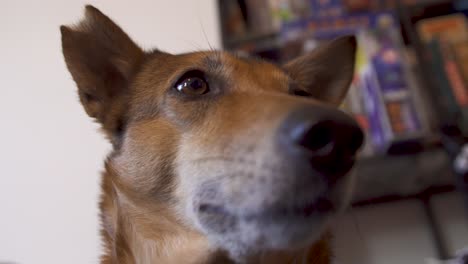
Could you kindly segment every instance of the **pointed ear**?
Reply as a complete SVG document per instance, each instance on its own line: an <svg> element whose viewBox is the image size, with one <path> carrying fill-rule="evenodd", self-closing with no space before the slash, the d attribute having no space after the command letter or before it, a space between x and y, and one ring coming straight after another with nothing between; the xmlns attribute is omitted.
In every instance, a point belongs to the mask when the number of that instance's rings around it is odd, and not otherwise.
<svg viewBox="0 0 468 264"><path fill-rule="evenodd" d="M311 52L287 63L284 67L286 71L294 81L298 84L296 89L290 93L306 96L309 96L324 102L339 105L346 95L354 75L355 55L357 43L354 36L342 37L320 46Z"/></svg>
<svg viewBox="0 0 468 264"><path fill-rule="evenodd" d="M62 38L62 47L67 67L78 87L79 98L89 116L93 117L102 124L105 132L112 137L120 133L125 122L122 110L126 109L129 82L134 72L143 59L144 53L128 36L128 35L111 20L97 9L91 6L86 6L84 19L74 26L69 27L65 26L60 27Z"/></svg>

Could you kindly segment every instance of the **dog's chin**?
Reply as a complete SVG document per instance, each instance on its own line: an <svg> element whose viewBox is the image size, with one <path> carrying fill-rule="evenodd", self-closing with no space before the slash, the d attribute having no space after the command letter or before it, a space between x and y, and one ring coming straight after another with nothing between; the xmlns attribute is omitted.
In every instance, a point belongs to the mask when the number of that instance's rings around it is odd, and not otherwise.
<svg viewBox="0 0 468 264"><path fill-rule="evenodd" d="M334 215L336 206L329 200L324 198L316 198L308 204L284 208L262 209L255 212L242 212L242 210L229 210L224 205L208 204L200 204L197 215L198 221L205 234L215 243L221 248L229 252L231 256L237 257L249 255L270 250L294 250L303 248L309 246L321 236L329 219Z"/></svg>
<svg viewBox="0 0 468 264"><path fill-rule="evenodd" d="M332 185L327 183L322 174L311 174L312 170L308 167L295 166L293 174L298 175L309 175L299 183L283 186L276 182L258 183L248 178L243 182L242 192L238 192L221 188L222 182L212 181L204 182L195 190L187 211L200 231L205 234L215 247L228 252L231 257L239 259L260 253L271 251L292 251L299 250L312 245L322 237L329 221L347 205L352 179L349 167L336 173L344 174ZM238 178L228 178L232 181ZM232 185L237 186L232 182L228 182Z"/></svg>

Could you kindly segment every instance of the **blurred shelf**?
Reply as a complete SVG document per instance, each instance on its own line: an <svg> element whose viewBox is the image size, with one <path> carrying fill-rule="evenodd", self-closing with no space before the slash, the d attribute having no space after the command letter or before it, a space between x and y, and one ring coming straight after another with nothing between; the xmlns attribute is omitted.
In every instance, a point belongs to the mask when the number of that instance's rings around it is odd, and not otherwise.
<svg viewBox="0 0 468 264"><path fill-rule="evenodd" d="M452 186L454 178L452 172L449 158L446 153L442 148L431 148L421 152L412 154L391 156L387 155L378 156L361 159L356 165L354 170L356 183L353 202L358 204L367 201L379 198L392 197L405 197L414 195L422 192L435 186Z"/></svg>
<svg viewBox="0 0 468 264"><path fill-rule="evenodd" d="M381 204L396 202L400 201L404 201L412 199L420 199L418 200L426 199L435 195L453 192L456 191L456 187L453 185L442 185L438 186L431 186L419 192L407 195L390 195L379 197L367 199L366 200L356 201L352 203L352 207L360 207L371 206Z"/></svg>
<svg viewBox="0 0 468 264"><path fill-rule="evenodd" d="M438 128L443 124L433 124L432 130L425 134L406 139L398 139L398 143L385 148L386 153L360 159L355 166L356 182L354 202L358 204L377 199L384 200L418 196L422 193L427 194L428 190L438 192L441 187L443 191L448 186L453 186L455 178L452 171L450 158L441 143ZM427 0L421 3L401 4L405 1L399 1L396 11L403 27L403 33L409 36L408 42L414 46L421 70L421 74L425 77L422 85L427 87L429 100L433 105L438 106L438 98L430 93L434 84L433 77L428 69L421 42L416 34L414 24L419 19L441 15L459 7L468 0ZM286 47L293 49L295 47L287 47L285 42L281 40L281 32L270 31L262 33L250 31L240 35L229 36L226 32L222 32L224 47L229 50L238 50L257 55L268 55L260 57L279 57L272 50L279 50ZM446 116L443 111L434 114L434 119L446 121L451 121L450 116Z"/></svg>
<svg viewBox="0 0 468 264"><path fill-rule="evenodd" d="M270 32L266 33L247 33L239 36L235 36L227 38L224 41L224 47L228 49L236 49L242 46L251 44L252 45L258 45L259 43L263 43L267 42L268 43L277 42L279 36L277 32Z"/></svg>
<svg viewBox="0 0 468 264"><path fill-rule="evenodd" d="M425 8L437 5L446 4L454 4L452 3L457 1L449 0L427 0L423 2L422 2L406 4L404 7L407 8Z"/></svg>
<svg viewBox="0 0 468 264"><path fill-rule="evenodd" d="M463 12L468 16L468 0L427 0L422 3L403 5L403 1L397 1L399 4L395 11L400 20L402 27L402 35L406 45L413 48L417 62L418 73L421 77L421 85L426 88L428 100L434 108L440 110L432 112L433 119L438 121L431 125L432 134L422 135L415 139L399 139L399 143L391 145L383 149L387 153L359 159L354 169L355 184L352 205L358 207L412 199L420 200L424 206L427 217L439 259L446 259L448 255L432 210L429 201L433 195L455 191L457 189L462 192L468 190L468 182L462 189L453 171L451 160L454 156L442 146L447 147L440 136L440 131L444 124L457 124L451 114L444 110L435 88L436 82L432 73L423 44L416 31L415 24L421 19L449 14L454 10ZM223 31L223 40L224 48L231 50L240 50L261 56L261 52L269 52L273 49L285 51L287 42L281 40L280 32L272 32L263 34L253 33L228 37ZM466 200L468 206L468 196L465 192ZM283 58L284 54L276 57Z"/></svg>

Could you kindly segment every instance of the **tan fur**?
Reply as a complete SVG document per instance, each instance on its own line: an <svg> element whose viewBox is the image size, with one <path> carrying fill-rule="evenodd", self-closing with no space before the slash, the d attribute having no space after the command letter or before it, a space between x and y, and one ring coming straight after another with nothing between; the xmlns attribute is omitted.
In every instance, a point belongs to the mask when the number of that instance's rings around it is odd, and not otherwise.
<svg viewBox="0 0 468 264"><path fill-rule="evenodd" d="M352 72L355 43L345 39L281 67L259 60L239 58L224 52L202 52L178 55L173 55L159 51L144 52L113 22L94 7L87 6L84 20L74 27L61 27L64 56L68 67L78 87L78 94L87 113L98 121L115 148L108 159L102 176L101 217L104 248L101 263L129 264L134 263L234 263L233 257L223 248L218 246L194 222L189 209L197 186L206 180L225 183L220 186L234 203L245 204L246 209L263 207L274 203L275 197L263 197L247 202L242 199L249 191L242 186L258 186L254 175L279 177L288 171L287 164L282 165L282 158L274 155L275 151L271 142L276 129L291 110L301 105L318 105L327 109L339 103L347 90ZM282 250L266 250L246 256L243 260L248 263L296 263L327 264L331 262L330 235L326 234L306 248ZM180 75L192 69L200 69L210 74L213 93L204 100L185 99L173 94L170 88ZM342 47L349 49L333 57L344 64L344 70L331 73L327 64L331 61L319 58ZM272 184L273 177L266 182L273 193L290 195L284 186ZM309 98L291 96L291 86L311 94ZM222 174L233 171L243 177L217 178ZM322 64L313 67L309 65L315 58ZM322 89L323 83L330 89Z"/></svg>
<svg viewBox="0 0 468 264"><path fill-rule="evenodd" d="M139 201L135 194L122 192L111 188L115 186L120 186L121 183L111 183L116 176L114 170L107 164L106 172L103 176L103 193L100 206L101 210L101 218L103 225L102 235L104 239L107 254L102 257L102 263L192 263L196 264L207 263L219 263L217 252L211 250L207 240L200 234L181 225L177 225L177 219L164 204L146 204ZM299 259L307 259L309 264L328 264L331 258L329 245L330 235L328 234L308 250L295 252L273 252L252 256L249 263L295 263ZM123 185L122 190L127 189Z"/></svg>

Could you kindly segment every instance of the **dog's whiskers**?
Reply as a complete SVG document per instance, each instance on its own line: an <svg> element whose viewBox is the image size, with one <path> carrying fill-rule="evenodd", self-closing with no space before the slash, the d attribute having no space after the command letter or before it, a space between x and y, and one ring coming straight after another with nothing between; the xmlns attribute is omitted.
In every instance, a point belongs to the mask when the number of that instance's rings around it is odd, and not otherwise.
<svg viewBox="0 0 468 264"><path fill-rule="evenodd" d="M215 50L212 46L208 38L204 27L202 22L200 18L199 17L199 21L202 32L207 43L210 50L211 51L215 51Z"/></svg>
<svg viewBox="0 0 468 264"><path fill-rule="evenodd" d="M198 51L201 52L204 50L205 50L201 45L195 42L191 41L185 40L186 43L190 45L194 48L194 52Z"/></svg>

